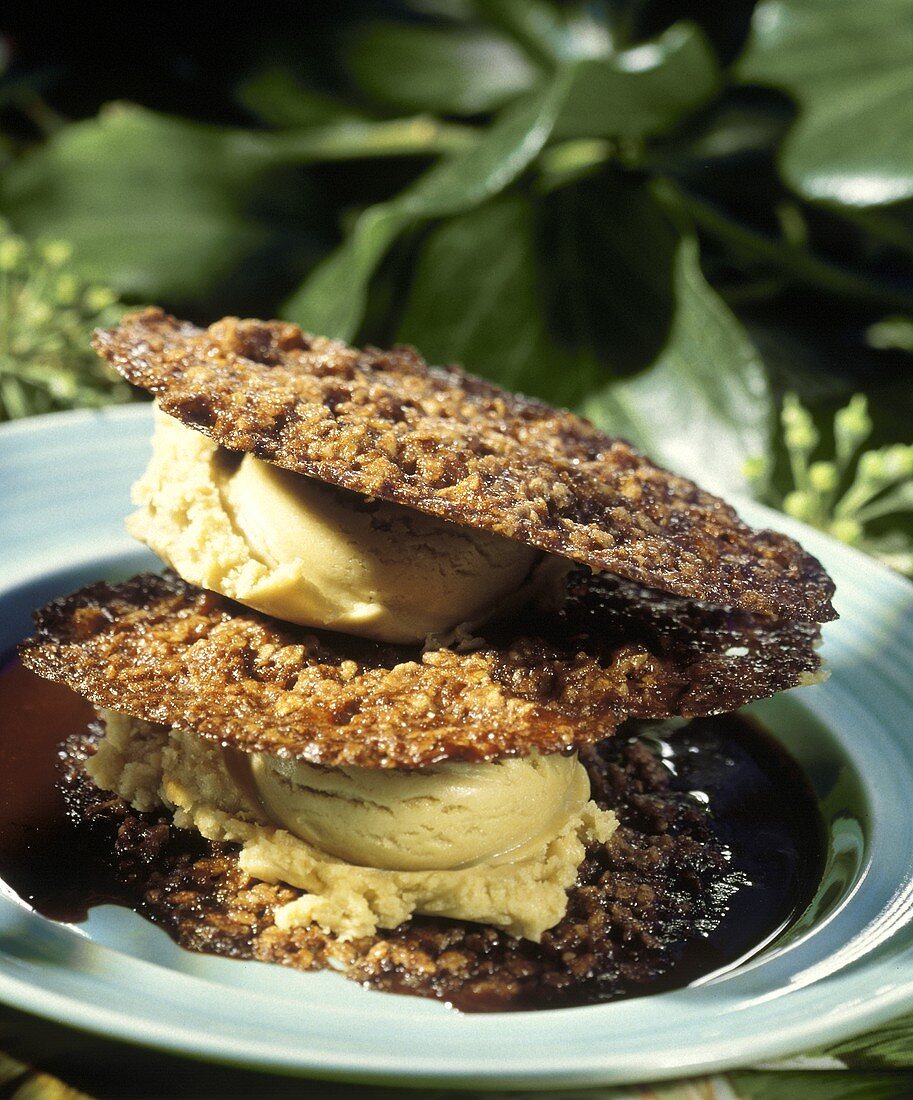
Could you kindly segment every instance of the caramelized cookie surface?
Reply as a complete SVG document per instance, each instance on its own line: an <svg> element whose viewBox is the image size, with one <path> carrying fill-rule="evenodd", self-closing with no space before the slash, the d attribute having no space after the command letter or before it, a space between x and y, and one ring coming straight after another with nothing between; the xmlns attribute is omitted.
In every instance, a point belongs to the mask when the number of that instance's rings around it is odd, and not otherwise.
<svg viewBox="0 0 913 1100"><path fill-rule="evenodd" d="M283 468L533 545L659 590L716 605L734 606L766 618L823 622L836 617L830 601L834 586L820 565L793 540L775 532L753 530L740 521L732 508L687 480L659 468L624 442L607 437L582 418L503 390L454 368L430 368L411 348L359 350L330 339L310 336L289 323L226 319L204 331L153 309L128 316L118 328L96 333L96 349L131 382L152 392L165 412L234 451L248 451Z"/></svg>
<svg viewBox="0 0 913 1100"><path fill-rule="evenodd" d="M444 648L424 653L416 647L382 645L342 635L292 627L183 582L173 574L144 574L118 585L95 584L52 603L38 613L36 635L21 645L22 662L40 675L69 686L95 704L150 721L186 729L246 751L262 751L331 766L422 767L441 761L482 761L531 752L559 752L606 738L622 719L718 714L803 682L818 671L818 628L808 624L772 624L741 612L710 608L582 572L568 577L566 598L556 612L533 608L489 628L470 651Z"/></svg>

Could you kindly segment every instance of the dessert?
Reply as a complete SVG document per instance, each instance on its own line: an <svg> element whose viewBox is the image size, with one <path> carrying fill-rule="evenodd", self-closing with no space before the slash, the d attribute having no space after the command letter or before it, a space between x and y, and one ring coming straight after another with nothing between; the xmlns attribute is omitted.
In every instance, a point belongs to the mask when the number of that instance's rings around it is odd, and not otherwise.
<svg viewBox="0 0 913 1100"><path fill-rule="evenodd" d="M281 323L226 320L204 332L151 309L98 336L98 348L130 382L149 388L158 404L155 450L128 525L170 568L117 584L93 584L38 611L36 633L20 647L25 666L76 691L99 709L101 740L70 746L71 777L85 811L93 788L112 793L122 852L158 826L204 845L223 907L258 897L257 920L278 960L297 965L341 965L363 978L365 957L385 943L409 988L423 927L457 939L504 934L527 962L581 910L594 932L583 969L598 971L626 920L613 909L612 866L631 839L616 810L638 806L638 789L663 787L639 753L622 745L615 764L607 738L631 721L717 715L820 676L820 624L833 617L832 584L818 563L786 536L749 529L727 505L570 414L512 395L453 368L430 368L410 349L359 351ZM210 945L223 920L188 887L188 863L166 845L149 860L160 876L143 887L147 911L168 925L174 893L197 896L198 927L171 926L182 942ZM708 881L692 875L697 890L736 891L721 846L702 836ZM665 828L701 835L698 819L671 797ZM645 885L638 904L661 911L662 884ZM154 904L147 899L164 882L180 882ZM478 968L462 962L464 983L479 981ZM459 999L452 980L430 991ZM247 953L264 953L260 932Z"/></svg>

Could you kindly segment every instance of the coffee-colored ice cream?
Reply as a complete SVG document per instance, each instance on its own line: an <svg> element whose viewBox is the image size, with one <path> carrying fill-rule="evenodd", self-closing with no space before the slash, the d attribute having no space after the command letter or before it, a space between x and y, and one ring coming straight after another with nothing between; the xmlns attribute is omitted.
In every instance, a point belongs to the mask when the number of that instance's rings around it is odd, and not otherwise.
<svg viewBox="0 0 913 1100"><path fill-rule="evenodd" d="M264 463L248 453L242 457L220 449L206 437L158 411L150 465L133 492L139 510L127 521L130 532L148 545L190 583L214 590L260 611L291 622L397 643L414 643L486 617L505 598L522 586L541 554L523 544L447 522L395 504L366 498Z"/></svg>
<svg viewBox="0 0 913 1100"><path fill-rule="evenodd" d="M537 755L482 764L443 764L420 771L394 771L351 767L326 769L258 754L249 758L253 787L270 820L333 856L355 864L393 870L444 870L516 861L559 833L569 820L578 816L590 797L588 776L575 756Z"/></svg>
<svg viewBox="0 0 913 1100"><path fill-rule="evenodd" d="M324 770L323 794L315 790L314 768L254 761L255 785L241 755L183 730L172 730L104 710L106 734L86 767L99 788L116 792L141 811L170 809L177 827L195 830L212 841L238 843L240 867L257 880L286 883L304 892L274 913L277 925L287 928L314 922L343 939L372 934L378 928L393 928L416 913L437 914L492 925L536 941L565 915L568 893L590 842L606 842L617 826L615 815L589 802L589 780L576 757L537 757L498 764L448 765L423 773L379 772L366 776L363 769ZM335 788L338 820L328 803Z"/></svg>

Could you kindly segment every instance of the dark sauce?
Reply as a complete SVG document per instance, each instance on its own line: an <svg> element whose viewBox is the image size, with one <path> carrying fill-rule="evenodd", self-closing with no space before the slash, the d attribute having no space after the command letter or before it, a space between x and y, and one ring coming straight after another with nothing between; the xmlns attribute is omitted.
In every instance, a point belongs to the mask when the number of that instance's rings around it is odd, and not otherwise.
<svg viewBox="0 0 913 1100"><path fill-rule="evenodd" d="M99 847L91 829L80 828L71 820L60 786L61 773L60 746L69 735L86 727L95 717L92 707L68 688L41 679L12 660L0 672L0 878L36 911L53 920L73 922L84 920L90 907L120 898L112 861Z"/></svg>
<svg viewBox="0 0 913 1100"><path fill-rule="evenodd" d="M631 745L644 746L663 769L666 802L677 799L692 818L703 817L701 828L725 866L713 877L705 877L703 904L665 954L662 972L641 974L635 981L591 981L559 1001L528 997L508 1003L497 992L485 994L480 987L462 997L441 988L420 988L390 976L369 983L381 988L441 997L468 1010L526 1008L598 1001L680 987L743 960L771 941L807 907L817 888L824 862L823 831L812 792L802 772L776 742L753 724L732 715L694 721L670 735L624 728L613 742L603 743L588 764L597 797L599 785L594 768L618 777ZM103 804L98 822L69 809L60 770L69 765L60 745L86 731L94 716L90 706L64 687L41 680L11 660L0 673L0 878L38 913L57 921L80 922L94 904L115 903L143 912L142 902L119 874ZM617 807L622 823L636 832L652 795L648 791ZM408 936L423 935L423 923L433 930L436 922L417 917ZM699 844L693 850L695 880L701 875ZM511 960L536 946L511 947ZM244 955L242 948L218 953Z"/></svg>
<svg viewBox="0 0 913 1100"><path fill-rule="evenodd" d="M671 787L696 799L712 814L714 833L728 856L732 877L729 885L720 884L727 896L719 899L725 915L716 927L688 941L671 973L657 983L656 990L681 986L750 958L787 929L811 902L817 890L825 864L825 830L807 777L776 741L755 724L735 715L693 720L667 739L646 741L673 775Z"/></svg>

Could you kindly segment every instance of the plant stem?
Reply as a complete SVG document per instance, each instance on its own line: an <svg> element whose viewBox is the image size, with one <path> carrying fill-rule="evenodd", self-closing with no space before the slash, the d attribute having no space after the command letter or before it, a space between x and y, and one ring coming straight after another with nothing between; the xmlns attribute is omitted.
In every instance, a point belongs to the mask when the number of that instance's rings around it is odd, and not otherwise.
<svg viewBox="0 0 913 1100"><path fill-rule="evenodd" d="M461 150L477 141L477 128L467 125L439 121L427 114L408 118L377 122L348 122L285 132L241 133L235 134L235 142L243 143L245 155L258 159L265 165L417 155L435 155Z"/></svg>
<svg viewBox="0 0 913 1100"><path fill-rule="evenodd" d="M913 230L909 227L897 216L892 216L890 212L882 212L875 208L860 208L849 206L832 207L828 205L826 209L859 226L873 237L893 248L913 254Z"/></svg>
<svg viewBox="0 0 913 1100"><path fill-rule="evenodd" d="M768 264L788 274L798 283L831 292L837 295L904 311L913 311L913 294L880 281L864 278L847 269L815 256L806 251L780 243L738 221L714 204L703 199L666 177L663 181L664 188L671 191L699 228L729 245L749 258Z"/></svg>

